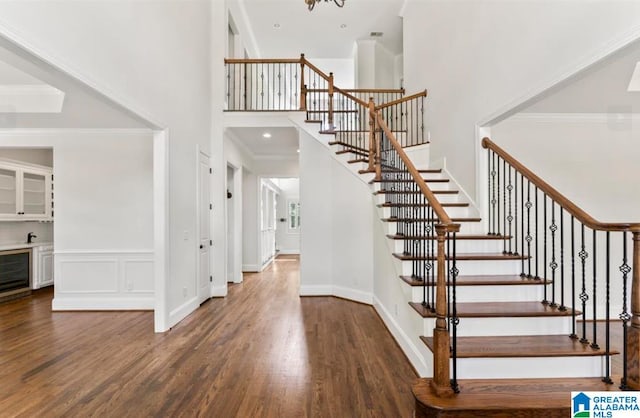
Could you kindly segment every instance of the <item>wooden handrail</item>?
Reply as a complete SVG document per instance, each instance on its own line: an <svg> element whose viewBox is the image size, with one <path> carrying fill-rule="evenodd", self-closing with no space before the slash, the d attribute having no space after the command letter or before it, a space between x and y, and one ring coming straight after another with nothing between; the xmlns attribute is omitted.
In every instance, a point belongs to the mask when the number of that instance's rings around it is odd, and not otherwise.
<svg viewBox="0 0 640 418"><path fill-rule="evenodd" d="M427 95L427 90L425 89L424 91L408 96L377 106L376 107L376 111L384 108L392 106L412 100L419 97L426 97Z"/></svg>
<svg viewBox="0 0 640 418"><path fill-rule="evenodd" d="M316 73L322 78L326 80L328 82L330 81L330 77L317 67L308 61L309 60L304 59L304 64Z"/></svg>
<svg viewBox="0 0 640 418"><path fill-rule="evenodd" d="M482 141L483 148L491 150L506 161L512 167L519 172L536 186L543 192L562 207L584 225L594 230L607 231L640 231L640 223L609 223L597 221L562 194L539 177L500 147L490 140L486 136Z"/></svg>
<svg viewBox="0 0 640 418"><path fill-rule="evenodd" d="M460 228L460 224L454 224L442 206L428 186L418 171L399 144L394 135L385 123L380 113L376 112L377 123L384 131L389 141L393 146L417 184L419 188L433 209L441 224L447 227L447 232L458 232Z"/></svg>
<svg viewBox="0 0 640 418"><path fill-rule="evenodd" d="M348 98L364 107L369 107L368 103L348 93L348 90L343 90L339 88L334 86L334 90L339 93L347 97ZM307 90L310 91L312 90Z"/></svg>
<svg viewBox="0 0 640 418"><path fill-rule="evenodd" d="M256 64L263 63L267 64L284 63L300 63L300 59L243 59L229 58L225 58L224 61L225 64Z"/></svg>
<svg viewBox="0 0 640 418"><path fill-rule="evenodd" d="M379 93L384 94L393 93L404 94L406 90L402 89L342 89L343 92L354 93ZM327 92L329 89L308 89L309 92Z"/></svg>

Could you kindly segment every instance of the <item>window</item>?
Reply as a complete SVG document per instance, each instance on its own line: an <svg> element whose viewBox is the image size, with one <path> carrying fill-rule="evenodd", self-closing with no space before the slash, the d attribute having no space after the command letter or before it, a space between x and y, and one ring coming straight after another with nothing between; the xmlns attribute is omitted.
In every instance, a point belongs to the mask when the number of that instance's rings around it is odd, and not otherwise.
<svg viewBox="0 0 640 418"><path fill-rule="evenodd" d="M300 225L300 205L299 201L295 200L289 200L288 203L288 228L291 230L295 230L299 229Z"/></svg>

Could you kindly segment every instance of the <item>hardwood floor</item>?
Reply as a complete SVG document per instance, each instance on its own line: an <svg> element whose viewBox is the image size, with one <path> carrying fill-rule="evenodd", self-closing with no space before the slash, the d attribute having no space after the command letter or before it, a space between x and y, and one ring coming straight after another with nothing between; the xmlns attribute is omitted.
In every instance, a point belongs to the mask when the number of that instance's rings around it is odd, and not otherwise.
<svg viewBox="0 0 640 418"><path fill-rule="evenodd" d="M411 386L417 376L371 307L335 298L298 298L299 264L295 258L278 258L264 273L245 275L244 283L230 286L228 298L211 300L166 334L153 334L153 314L149 312L50 312L51 291L36 292L33 297L0 305L0 416L49 417L197 416L214 417L411 417L413 413Z"/></svg>

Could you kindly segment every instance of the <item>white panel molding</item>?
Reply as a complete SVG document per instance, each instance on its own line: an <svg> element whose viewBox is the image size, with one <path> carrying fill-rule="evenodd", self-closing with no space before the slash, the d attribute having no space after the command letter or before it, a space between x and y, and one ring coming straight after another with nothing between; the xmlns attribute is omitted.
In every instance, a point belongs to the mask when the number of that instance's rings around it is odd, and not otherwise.
<svg viewBox="0 0 640 418"><path fill-rule="evenodd" d="M52 311L74 311L117 310L154 310L154 299L151 295L150 297L123 298L115 297L101 298L57 297L52 300Z"/></svg>
<svg viewBox="0 0 640 418"><path fill-rule="evenodd" d="M194 296L193 298L185 302L177 308L170 312L168 322L168 328L171 328L199 307L198 298Z"/></svg>
<svg viewBox="0 0 640 418"><path fill-rule="evenodd" d="M429 367L426 363L424 357L414 343L393 318L391 314L387 311L378 298L374 295L373 300L373 307L378 313L385 324L413 366L421 377L428 376L432 374ZM419 341L417 337L415 341Z"/></svg>
<svg viewBox="0 0 640 418"><path fill-rule="evenodd" d="M53 309L72 310L84 310L153 309L155 301L154 292L154 256L153 251L147 250L63 250L54 252L55 258L54 274L55 294L53 305Z"/></svg>
<svg viewBox="0 0 640 418"><path fill-rule="evenodd" d="M0 137L14 138L17 137L39 137L48 136L57 137L61 135L72 136L103 135L108 136L119 135L136 136L147 135L151 136L154 131L144 128L81 128L77 129L73 128L22 128L14 129L2 128L0 131Z"/></svg>

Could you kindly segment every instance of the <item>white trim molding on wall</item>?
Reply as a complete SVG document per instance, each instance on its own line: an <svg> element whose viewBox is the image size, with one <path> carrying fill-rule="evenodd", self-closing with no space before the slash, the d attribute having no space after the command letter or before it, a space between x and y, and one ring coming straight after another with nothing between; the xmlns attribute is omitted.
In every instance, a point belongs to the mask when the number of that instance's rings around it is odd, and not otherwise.
<svg viewBox="0 0 640 418"><path fill-rule="evenodd" d="M154 294L154 250L64 250L54 252L55 261L54 288L55 293L52 305L53 311L66 310L153 310L155 301Z"/></svg>
<svg viewBox="0 0 640 418"><path fill-rule="evenodd" d="M299 291L299 296L303 297L308 296L333 296L365 304L372 305L374 300L371 293L361 291L340 286L330 285L301 285Z"/></svg>

